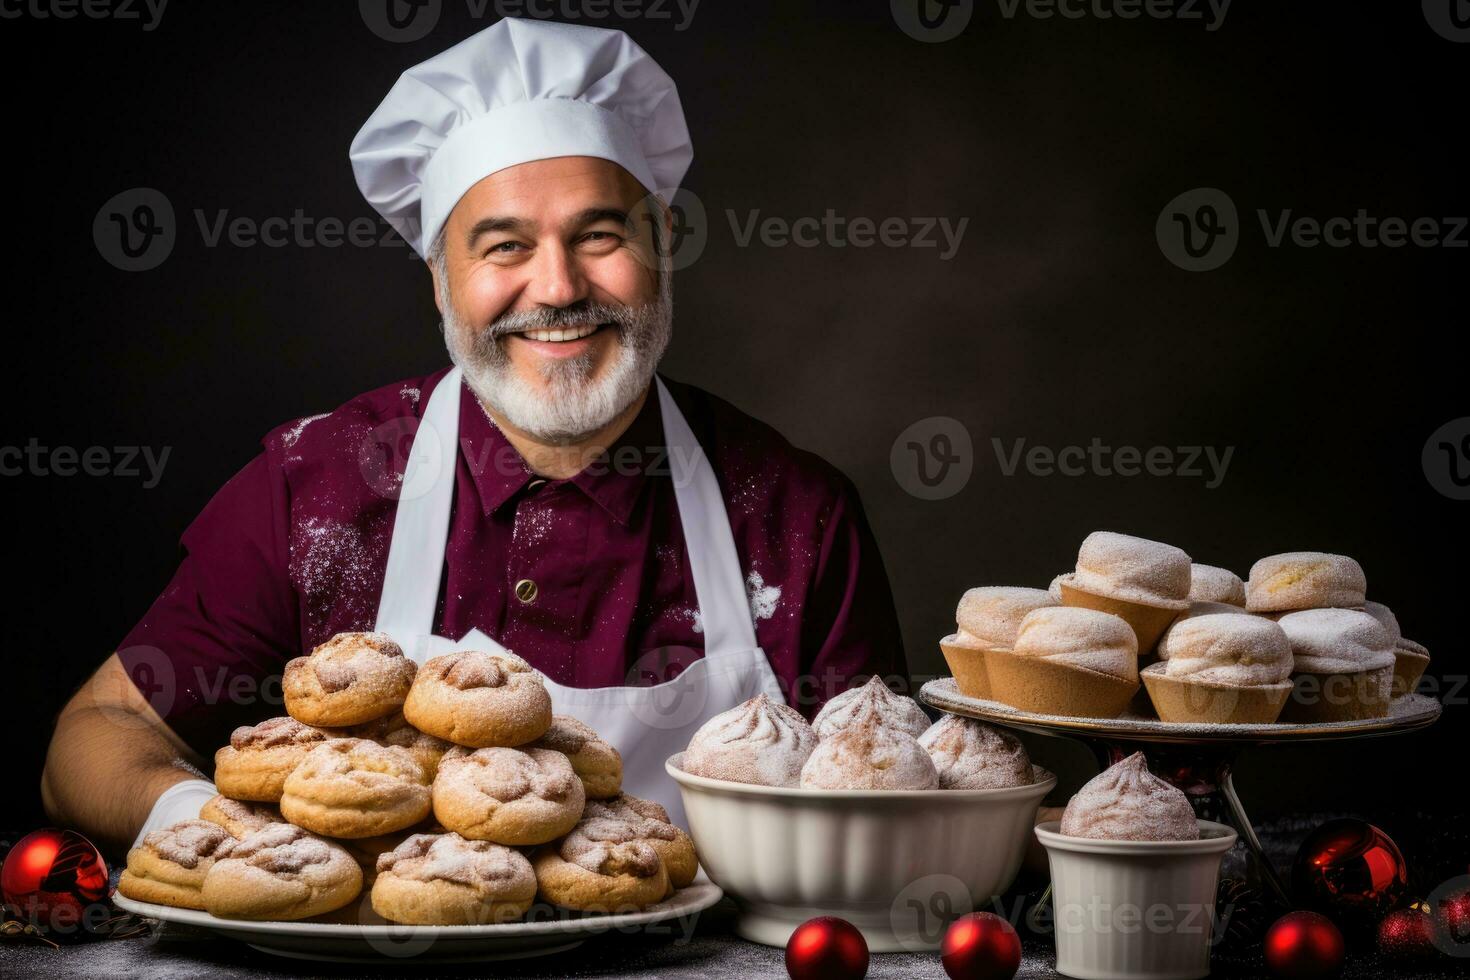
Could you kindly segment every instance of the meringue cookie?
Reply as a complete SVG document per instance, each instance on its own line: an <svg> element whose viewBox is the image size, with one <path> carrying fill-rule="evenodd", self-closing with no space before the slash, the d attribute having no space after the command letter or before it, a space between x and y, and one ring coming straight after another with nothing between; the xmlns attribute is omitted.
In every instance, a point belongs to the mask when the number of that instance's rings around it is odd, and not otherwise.
<svg viewBox="0 0 1470 980"><path fill-rule="evenodd" d="M906 733L915 738L927 730L930 724L928 717L913 699L893 693L879 676L873 675L866 684L834 696L818 713L811 724L819 738L826 739L853 722L868 711L874 712L881 723Z"/></svg>
<svg viewBox="0 0 1470 980"><path fill-rule="evenodd" d="M1347 556L1315 552L1294 552L1268 556L1257 561L1250 570L1247 586L1247 609L1253 612L1300 610L1328 607L1362 607L1365 601L1366 577L1358 562Z"/></svg>
<svg viewBox="0 0 1470 980"><path fill-rule="evenodd" d="M1061 583L1098 595L1151 606L1182 610L1187 604L1191 586L1191 562L1188 554L1176 547L1160 542L1113 532L1098 531L1089 534L1080 547L1075 572L1061 578Z"/></svg>
<svg viewBox="0 0 1470 980"><path fill-rule="evenodd" d="M1138 678L1137 636L1127 622L1117 616L1085 608L1060 606L1033 610L1022 621L1013 651L1016 655L1041 657L1134 681Z"/></svg>
<svg viewBox="0 0 1470 980"><path fill-rule="evenodd" d="M1149 772L1143 752L1137 752L1093 778L1068 802L1059 831L1069 836L1109 840L1154 841L1199 839L1199 823L1185 793Z"/></svg>
<svg viewBox="0 0 1470 980"><path fill-rule="evenodd" d="M1166 673L1172 677L1208 683L1236 686L1258 686L1278 683L1289 678L1293 664L1292 648L1286 634L1278 624L1263 618L1235 613L1214 613L1178 620L1161 639L1159 647L1160 658L1167 661Z"/></svg>
<svg viewBox="0 0 1470 980"><path fill-rule="evenodd" d="M1057 606L1061 602L1048 591L1030 588L995 586L970 589L964 593L957 608L956 619L961 635L968 634L978 639L987 647L1010 648L1014 643L1019 624L1026 614L1037 608Z"/></svg>
<svg viewBox="0 0 1470 980"><path fill-rule="evenodd" d="M801 788L833 790L931 790L940 788L939 774L929 754L912 735L883 723L878 713L870 709L851 724L822 739L802 769L800 781Z"/></svg>
<svg viewBox="0 0 1470 980"><path fill-rule="evenodd" d="M1288 613L1276 621L1291 643L1295 671L1327 674L1360 672L1394 666L1394 640L1383 624L1366 612L1337 608L1315 608Z"/></svg>
<svg viewBox="0 0 1470 980"><path fill-rule="evenodd" d="M1227 604L1243 608L1246 601L1245 584L1239 576L1225 568L1195 563L1191 567L1191 582L1188 597L1191 601Z"/></svg>
<svg viewBox="0 0 1470 980"><path fill-rule="evenodd" d="M794 787L799 784L802 768L818 743L817 733L795 709L771 699L763 693L707 721L693 736L684 754L682 765L685 772L703 777L767 786Z"/></svg>
<svg viewBox="0 0 1470 980"><path fill-rule="evenodd" d="M920 736L918 742L929 754L938 772L940 789L988 789L1034 784L1035 777L1026 749L1015 737L1001 730L974 720L955 715L947 715Z"/></svg>

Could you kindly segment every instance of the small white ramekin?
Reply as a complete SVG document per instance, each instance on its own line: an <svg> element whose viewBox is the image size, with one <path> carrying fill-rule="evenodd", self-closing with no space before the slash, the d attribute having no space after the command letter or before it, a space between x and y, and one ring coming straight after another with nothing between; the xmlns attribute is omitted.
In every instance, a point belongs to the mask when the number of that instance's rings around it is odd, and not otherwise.
<svg viewBox="0 0 1470 980"><path fill-rule="evenodd" d="M1200 841L1122 841L1081 838L1060 834L1057 820L1038 825L1034 832L1047 851L1052 874L1053 921L1058 973L1083 980L1195 980L1209 975L1217 887L1221 858L1235 843L1238 834L1226 825L1200 820Z"/></svg>
<svg viewBox="0 0 1470 980"><path fill-rule="evenodd" d="M782 948L799 924L817 915L837 915L859 928L873 952L936 950L950 920L966 912L985 909L1009 888L1020 868L1042 799L1056 786L1056 777L1037 766L1035 784L1001 789L906 791L835 791L767 787L706 778L683 772L681 752L668 760L665 768L680 788L690 830L706 873L738 904L737 932L752 941Z"/></svg>

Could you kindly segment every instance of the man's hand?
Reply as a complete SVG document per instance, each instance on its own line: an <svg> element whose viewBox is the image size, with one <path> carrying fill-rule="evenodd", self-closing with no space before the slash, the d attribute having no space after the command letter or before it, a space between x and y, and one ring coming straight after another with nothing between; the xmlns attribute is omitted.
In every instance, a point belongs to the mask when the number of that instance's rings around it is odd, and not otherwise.
<svg viewBox="0 0 1470 980"><path fill-rule="evenodd" d="M46 759L41 788L44 807L50 819L81 831L105 848L124 850L131 845L158 797L173 784L198 776L203 761L178 738L132 683L116 655L112 655L74 695L60 713Z"/></svg>

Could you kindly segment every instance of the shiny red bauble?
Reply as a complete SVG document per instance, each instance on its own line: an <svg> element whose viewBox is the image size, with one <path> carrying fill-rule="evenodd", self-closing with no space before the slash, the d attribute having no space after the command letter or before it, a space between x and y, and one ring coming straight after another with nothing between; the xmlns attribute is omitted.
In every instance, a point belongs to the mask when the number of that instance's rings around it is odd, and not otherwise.
<svg viewBox="0 0 1470 980"><path fill-rule="evenodd" d="M823 916L808 920L798 927L787 941L785 952L785 964L791 980L860 980L866 975L869 964L869 951L866 941L859 930L847 921L834 916Z"/></svg>
<svg viewBox="0 0 1470 980"><path fill-rule="evenodd" d="M87 838L73 831L47 828L32 833L19 840L6 855L0 874L0 887L5 903L16 911L25 922L44 930L72 930L81 925L86 908L106 899L109 874L101 854Z"/></svg>
<svg viewBox="0 0 1470 980"><path fill-rule="evenodd" d="M1291 874L1295 899L1307 907L1355 924L1374 924L1386 913L1401 904L1408 887L1407 865L1399 848L1382 830L1362 821L1346 819L1330 821L1319 828L1301 845Z"/></svg>
<svg viewBox="0 0 1470 980"><path fill-rule="evenodd" d="M1380 922L1377 932L1378 949L1386 956L1398 962L1422 962L1434 959L1437 955L1435 920L1424 906L1416 904L1412 907L1391 912Z"/></svg>
<svg viewBox="0 0 1470 980"><path fill-rule="evenodd" d="M941 946L941 963L946 974L953 980L1012 980L1019 968L1022 953L1020 937L1009 921L993 913L981 912L965 915L953 922L947 930Z"/></svg>
<svg viewBox="0 0 1470 980"><path fill-rule="evenodd" d="M1346 956L1343 935L1334 923L1320 914L1304 911L1288 913L1276 921L1267 932L1264 945L1264 959L1271 976L1283 980L1327 980L1340 972Z"/></svg>

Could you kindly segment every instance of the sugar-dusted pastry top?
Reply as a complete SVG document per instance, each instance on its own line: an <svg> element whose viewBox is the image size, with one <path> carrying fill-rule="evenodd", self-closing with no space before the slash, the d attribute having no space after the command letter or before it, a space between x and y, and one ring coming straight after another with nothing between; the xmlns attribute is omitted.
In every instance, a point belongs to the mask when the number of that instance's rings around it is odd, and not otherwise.
<svg viewBox="0 0 1470 980"><path fill-rule="evenodd" d="M235 729L230 736L230 746L237 750L274 748L284 746L300 746L326 742L332 736L328 732L302 723L288 716L270 718L253 726L242 726Z"/></svg>
<svg viewBox="0 0 1470 980"><path fill-rule="evenodd" d="M1298 610L1320 607L1360 607L1365 603L1366 577L1358 562L1347 556L1316 552L1293 552L1268 556L1257 561L1250 570L1247 585L1247 608L1254 612Z"/></svg>
<svg viewBox="0 0 1470 980"><path fill-rule="evenodd" d="M956 715L947 714L918 738L919 744L927 751L938 773L940 789L990 789L1033 784L1036 779L1028 754L1018 739L1006 732L978 721Z"/></svg>
<svg viewBox="0 0 1470 980"><path fill-rule="evenodd" d="M710 719L692 737L683 758L683 770L695 775L759 785L790 787L798 785L802 767L817 744L817 734L798 711L762 693Z"/></svg>
<svg viewBox="0 0 1470 980"><path fill-rule="evenodd" d="M377 632L345 632L337 634L313 650L306 663L315 674L323 692L334 693L360 682L375 683L380 680L388 687L390 678L398 683L411 678L416 668L412 661L407 660L401 647L386 634ZM379 676L387 668L389 675Z"/></svg>
<svg viewBox="0 0 1470 980"><path fill-rule="evenodd" d="M274 873L295 874L312 865L324 865L334 861L351 860L346 852L294 825L283 822L266 826L238 840L232 839L226 842L217 853L217 858L239 860L265 871Z"/></svg>
<svg viewBox="0 0 1470 980"><path fill-rule="evenodd" d="M480 793L503 804L530 797L554 801L565 801L576 792L579 781L565 755L549 749L492 747L469 751L453 750L444 757L434 783L435 793L453 792L469 797Z"/></svg>
<svg viewBox="0 0 1470 980"><path fill-rule="evenodd" d="M563 859L592 873L612 876L623 875L645 878L658 874L662 862L657 851L635 823L614 816L597 815L584 817L562 841L558 852Z"/></svg>
<svg viewBox="0 0 1470 980"><path fill-rule="evenodd" d="M1285 681L1291 674L1293 663L1292 647L1284 630L1276 623L1264 618L1236 613L1216 613L1182 619L1175 622L1159 641L1160 657L1167 661L1166 674L1174 678L1235 686L1260 686Z"/></svg>
<svg viewBox="0 0 1470 980"><path fill-rule="evenodd" d="M1400 623L1394 613L1387 605L1369 600L1364 602L1362 610L1375 619L1387 630L1396 648L1403 639Z"/></svg>
<svg viewBox="0 0 1470 980"><path fill-rule="evenodd" d="M1230 570L1216 566L1194 563L1191 567L1191 583L1188 597L1191 601L1220 603L1244 607L1246 600L1245 585L1241 578Z"/></svg>
<svg viewBox="0 0 1470 980"><path fill-rule="evenodd" d="M1373 616L1357 610L1334 608L1319 608L1290 612L1276 621L1291 643L1295 671L1317 673L1347 673L1393 666L1395 642L1389 631Z"/></svg>
<svg viewBox="0 0 1470 980"><path fill-rule="evenodd" d="M1019 587L987 586L966 590L958 605L956 619L960 632L977 638L986 646L1009 648L1013 645L1021 620L1034 609L1059 605L1059 599L1046 590Z"/></svg>
<svg viewBox="0 0 1470 980"><path fill-rule="evenodd" d="M874 675L863 685L840 693L827 702L814 718L812 726L820 738L827 738L856 719L870 713L875 714L879 722L916 737L924 732L930 725L929 719L920 706L911 698L893 693L879 675Z"/></svg>
<svg viewBox="0 0 1470 980"><path fill-rule="evenodd" d="M1166 608L1183 609L1187 603L1191 586L1191 559L1182 549L1161 542L1107 531L1097 531L1088 535L1080 547L1075 570L1070 576L1063 576L1060 584L1069 584L1084 591L1121 600Z"/></svg>
<svg viewBox="0 0 1470 980"><path fill-rule="evenodd" d="M907 732L884 723L874 708L868 705L864 713L822 739L801 771L802 788L833 790L930 790L939 788L939 774L927 751Z"/></svg>
<svg viewBox="0 0 1470 980"><path fill-rule="evenodd" d="M1138 751L1087 782L1069 801L1061 821L1060 832L1069 836L1111 840L1154 841L1199 839L1199 825L1192 806L1183 792L1149 772L1144 754Z"/></svg>
<svg viewBox="0 0 1470 980"><path fill-rule="evenodd" d="M153 831L145 836L141 846L168 861L187 869L197 868L201 861L219 856L224 845L234 839L223 828L212 822L201 820L186 820L162 829Z"/></svg>
<svg viewBox="0 0 1470 980"><path fill-rule="evenodd" d="M1130 680L1137 680L1137 635L1126 621L1111 614L1085 608L1060 606L1035 610L1027 615L1021 625L1013 652L1021 656L1031 656L1080 667Z"/></svg>
<svg viewBox="0 0 1470 980"><path fill-rule="evenodd" d="M390 873L399 878L421 882L446 881L483 891L513 888L518 891L534 888L534 874L527 860L513 849L487 841L466 839L455 833L417 834L408 837L393 849L377 856L376 869L379 874Z"/></svg>

